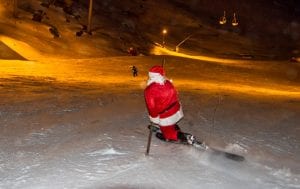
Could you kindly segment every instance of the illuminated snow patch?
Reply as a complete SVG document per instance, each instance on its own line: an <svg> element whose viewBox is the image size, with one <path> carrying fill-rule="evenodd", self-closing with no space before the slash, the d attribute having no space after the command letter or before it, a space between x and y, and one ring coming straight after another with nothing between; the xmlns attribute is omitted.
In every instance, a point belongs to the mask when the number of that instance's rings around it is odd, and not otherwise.
<svg viewBox="0 0 300 189"><path fill-rule="evenodd" d="M91 152L87 154L91 156L104 155L123 155L127 153L117 152L119 151L117 151L113 148L108 148L110 149L105 149L92 152Z"/></svg>
<svg viewBox="0 0 300 189"><path fill-rule="evenodd" d="M227 149L225 150L233 153L247 153L247 151L246 146L242 146L244 145L238 143L234 143L234 144L231 143L227 145L225 149Z"/></svg>
<svg viewBox="0 0 300 189"><path fill-rule="evenodd" d="M143 89L147 87L147 81L144 81L140 82L140 88Z"/></svg>

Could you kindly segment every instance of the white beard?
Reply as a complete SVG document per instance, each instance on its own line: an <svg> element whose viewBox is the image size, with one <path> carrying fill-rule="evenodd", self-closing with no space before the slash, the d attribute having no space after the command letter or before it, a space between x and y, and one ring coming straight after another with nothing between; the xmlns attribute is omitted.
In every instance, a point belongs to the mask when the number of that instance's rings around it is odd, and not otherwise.
<svg viewBox="0 0 300 189"><path fill-rule="evenodd" d="M164 76L163 76L158 73L149 72L149 78L147 82L147 86L148 86L153 83L160 83L158 84L162 85L164 84L166 80Z"/></svg>

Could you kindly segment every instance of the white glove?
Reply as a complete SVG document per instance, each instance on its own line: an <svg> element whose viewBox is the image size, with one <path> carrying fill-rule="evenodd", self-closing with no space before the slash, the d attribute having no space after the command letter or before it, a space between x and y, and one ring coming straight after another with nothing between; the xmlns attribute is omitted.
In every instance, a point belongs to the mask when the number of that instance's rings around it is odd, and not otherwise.
<svg viewBox="0 0 300 189"><path fill-rule="evenodd" d="M151 117L149 114L149 117L150 121L154 123L155 124L159 124L159 116L155 117Z"/></svg>

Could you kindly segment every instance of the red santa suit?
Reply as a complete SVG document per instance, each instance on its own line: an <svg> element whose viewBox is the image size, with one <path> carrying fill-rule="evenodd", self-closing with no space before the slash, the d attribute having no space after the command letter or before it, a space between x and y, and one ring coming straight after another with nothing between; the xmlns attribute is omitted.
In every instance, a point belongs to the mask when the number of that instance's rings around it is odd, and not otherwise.
<svg viewBox="0 0 300 189"><path fill-rule="evenodd" d="M155 66L150 69L149 74L149 79L147 83L147 86L144 92L145 99L147 107L149 114L150 121L154 123L159 125L162 132L165 138L169 140L178 140L177 131L175 125L182 117L183 119L183 114L181 106L178 98L178 94L172 83L164 77L165 73L163 67L159 66Z"/></svg>

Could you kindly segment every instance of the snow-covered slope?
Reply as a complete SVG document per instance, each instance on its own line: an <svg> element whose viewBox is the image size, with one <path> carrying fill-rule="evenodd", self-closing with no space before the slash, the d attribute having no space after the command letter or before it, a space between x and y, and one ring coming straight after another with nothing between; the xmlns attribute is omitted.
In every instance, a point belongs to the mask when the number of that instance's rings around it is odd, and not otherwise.
<svg viewBox="0 0 300 189"><path fill-rule="evenodd" d="M20 5L17 19L11 17L9 1L0 0L0 36L0 56L5 59L0 61L0 189L66 189L83 188L87 189L102 188L165 188L246 189L269 188L292 189L300 188L300 118L300 72L299 63L284 61L239 60L236 55L246 52L250 49L256 52L254 60L262 53L264 58L269 56L264 55L265 49L261 49L261 45L233 32L215 29L203 22L199 35L204 38L194 38L176 54L172 49L182 38L190 34L190 29L198 29L198 23L182 9L182 14L172 15L179 7L171 6L169 1L130 1L143 3L145 9L150 10L160 2L160 7L167 11L158 19L151 11L141 12L144 23L144 27L137 26L134 18L128 18L133 9L140 7L140 4L131 4L126 1L101 1L102 8L96 10L108 9L95 22L95 26L101 26L93 35L75 36L74 32L81 28L80 24L72 19L70 23L65 23L65 16L61 8L52 6L47 12L49 18L41 23L33 22L30 8L41 9L39 2L34 0L19 1ZM153 137L149 156L145 156L148 131L146 127L149 122L143 96L148 70L151 66L164 63L167 75L178 89L185 116L179 124L183 130L194 134L211 146L243 155L247 159L243 162L235 162L209 152L202 152L187 146L165 143ZM162 35L156 33L166 23L173 23L166 49L148 45L154 42L160 43ZM140 47L143 55L153 51L154 56L123 56L129 46ZM49 31L49 25L55 25L61 33L61 37L55 39ZM134 64L139 70L139 77L132 77L131 68ZM125 6L127 17L119 17L120 12ZM151 22L159 24L145 30L145 26ZM178 29L183 20L187 27ZM134 27L140 29L128 33ZM141 45L144 39L148 44ZM138 39L133 38L139 32ZM87 10L83 6L82 13ZM196 4L201 1L191 1ZM123 23L121 28L117 23ZM199 45L199 41L206 46ZM121 2L113 4L109 2Z"/></svg>
<svg viewBox="0 0 300 189"><path fill-rule="evenodd" d="M252 61L228 64L167 57L165 65L167 74L178 88L185 115L184 119L179 123L183 130L194 134L212 146L241 154L247 158L245 162L235 162L207 152L201 152L187 146L165 143L153 138L149 157L144 157L148 134L147 126L148 120L143 97L143 91L147 77L147 71L152 65L161 63L162 57L124 57L76 60L36 61L1 61L0 120L0 188L46 188L187 188L210 188L215 189L224 188L237 189L241 187L250 189L259 188L274 188L291 189L300 187L299 150L299 115L299 85L286 75L285 69L292 69L284 63L268 62L270 69ZM139 70L139 76L134 78L131 74L130 65L136 65ZM295 66L294 73L300 70ZM249 89L244 91L243 85ZM258 82L260 87L256 88Z"/></svg>

